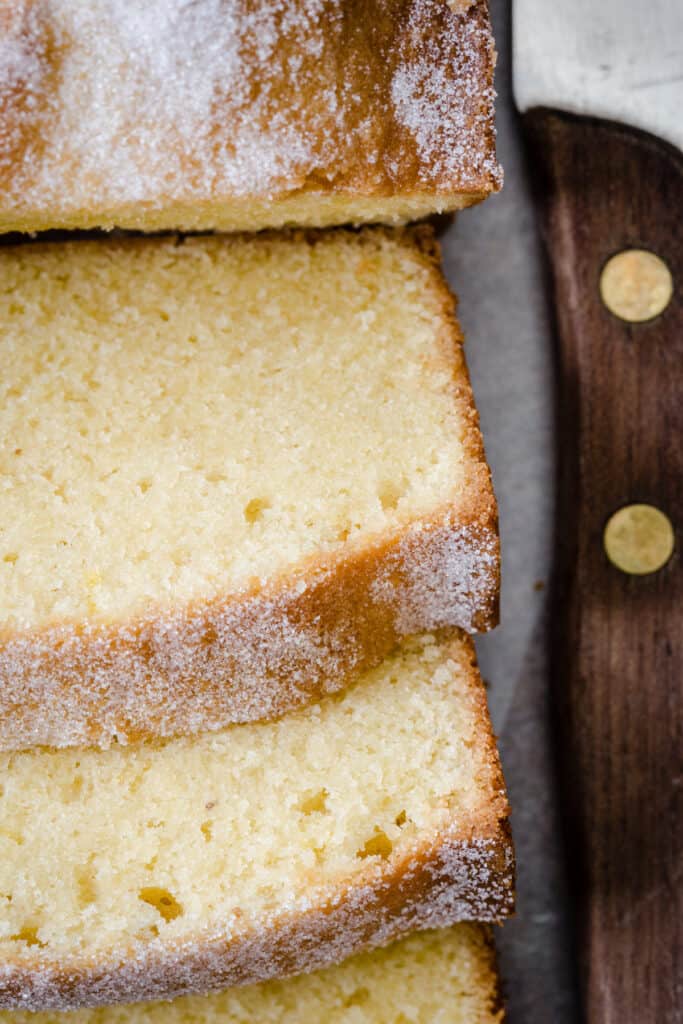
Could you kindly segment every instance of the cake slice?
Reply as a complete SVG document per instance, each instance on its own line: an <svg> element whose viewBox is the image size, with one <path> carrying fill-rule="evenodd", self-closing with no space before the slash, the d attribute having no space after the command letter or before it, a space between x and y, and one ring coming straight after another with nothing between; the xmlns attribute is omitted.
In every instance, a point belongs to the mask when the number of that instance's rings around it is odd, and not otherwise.
<svg viewBox="0 0 683 1024"><path fill-rule="evenodd" d="M501 175L496 161L492 87L494 52L485 0L472 4L442 0L223 0L161 0L141 5L122 0L5 0L0 9L0 231L33 231L54 228L124 227L148 231L183 229L257 230L266 227L404 221L468 206L500 188Z"/></svg>
<svg viewBox="0 0 683 1024"><path fill-rule="evenodd" d="M218 734L98 751L44 751L0 756L0 1008L63 1009L179 996L310 971L417 930L446 926L461 920L495 921L511 913L513 898L513 863L505 790L471 640L463 634L440 645L429 637L414 641L351 688L276 721L233 726Z"/></svg>
<svg viewBox="0 0 683 1024"><path fill-rule="evenodd" d="M384 657L403 635L455 625L484 630L496 620L499 572L496 510L453 306L429 230L370 229L247 237L158 238L20 245L0 251L0 749L99 744L190 733L278 715L334 690Z"/></svg>
<svg viewBox="0 0 683 1024"><path fill-rule="evenodd" d="M462 924L446 930L416 934L386 948L351 958L340 965L285 981L271 981L252 986L233 989L210 996L185 997L172 1002L138 1004L63 1014L0 1011L0 1024L401 1024L500 1024L503 1019L494 954L489 930L477 924Z"/></svg>

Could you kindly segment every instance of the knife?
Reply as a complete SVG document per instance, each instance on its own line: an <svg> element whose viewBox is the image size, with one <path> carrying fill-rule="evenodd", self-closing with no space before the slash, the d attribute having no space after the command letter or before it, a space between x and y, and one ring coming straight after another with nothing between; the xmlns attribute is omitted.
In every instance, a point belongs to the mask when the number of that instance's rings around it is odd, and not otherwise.
<svg viewBox="0 0 683 1024"><path fill-rule="evenodd" d="M577 965L585 1020L592 1024L680 1024L683 1020L683 564L680 550L683 520L683 0L513 0L513 86L529 147L530 165L550 262L556 327L559 382L557 563L553 628L553 708L560 789L576 929Z"/></svg>

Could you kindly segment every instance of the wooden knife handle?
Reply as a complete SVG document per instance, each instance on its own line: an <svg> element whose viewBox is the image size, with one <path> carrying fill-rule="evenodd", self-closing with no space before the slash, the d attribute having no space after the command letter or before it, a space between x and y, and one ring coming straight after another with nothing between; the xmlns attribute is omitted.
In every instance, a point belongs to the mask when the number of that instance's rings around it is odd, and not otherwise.
<svg viewBox="0 0 683 1024"><path fill-rule="evenodd" d="M538 110L525 116L553 278L559 369L557 587L554 626L554 702L559 771L576 921L577 956L585 1017L592 1024L680 1024L683 1020L683 568L680 547L683 527L683 163L680 154L650 136L611 124ZM607 259L627 248L648 249L666 261L673 279L674 296L662 314L647 322L625 322L605 308L598 284ZM650 575L629 575L616 568L605 555L602 533L611 514L631 502L652 504L669 516L674 528L675 551L665 567Z"/></svg>

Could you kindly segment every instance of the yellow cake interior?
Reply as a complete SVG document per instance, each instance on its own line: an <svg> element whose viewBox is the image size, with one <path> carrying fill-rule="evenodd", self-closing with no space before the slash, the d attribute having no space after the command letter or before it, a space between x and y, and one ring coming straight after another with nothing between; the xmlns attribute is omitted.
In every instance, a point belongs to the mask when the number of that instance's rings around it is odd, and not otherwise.
<svg viewBox="0 0 683 1024"><path fill-rule="evenodd" d="M44 211L28 203L25 211L19 203L10 209L0 209L0 232L33 232L58 227L65 229L121 228L139 231L205 231L242 232L295 227L323 228L343 224L375 224L402 225L438 214L456 212L485 198L486 193L473 191L440 193L431 189L423 192L363 196L356 193L332 194L305 190L272 198L255 196L224 196L214 199L198 198L185 202L165 197L163 202L138 201L128 204L95 208L52 205Z"/></svg>
<svg viewBox="0 0 683 1024"><path fill-rule="evenodd" d="M288 237L161 239L17 246L0 252L0 629L29 629L67 620L107 621L248 587L312 556L343 550L457 499L469 473L464 441L467 424L454 396L463 374L460 354L444 327L444 293L440 274L406 236L371 230Z"/></svg>

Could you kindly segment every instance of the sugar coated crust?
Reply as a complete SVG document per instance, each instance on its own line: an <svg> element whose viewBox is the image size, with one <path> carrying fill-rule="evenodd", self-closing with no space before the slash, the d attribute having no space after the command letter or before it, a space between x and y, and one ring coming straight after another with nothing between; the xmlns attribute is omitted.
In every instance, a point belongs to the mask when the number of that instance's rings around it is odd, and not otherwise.
<svg viewBox="0 0 683 1024"><path fill-rule="evenodd" d="M400 222L469 205L501 187L501 173L495 158L493 70L495 59L486 0L286 0L159 0L141 5L115 0L79 4L66 0L10 0L0 7L0 231L31 231L59 228L122 227L143 230L209 229L245 230L292 225L322 226L335 223Z"/></svg>
<svg viewBox="0 0 683 1024"><path fill-rule="evenodd" d="M228 724L276 717L345 686L362 672L379 664L405 635L457 626L473 632L490 628L497 622L500 560L497 510L462 347L463 339L455 317L455 302L440 271L438 245L427 227L389 232L418 251L432 272L432 296L442 325L440 342L451 363L459 420L465 424L464 444L468 465L466 487L453 496L452 503L383 535L348 544L327 557L311 558L254 589L184 606L157 610L138 618L110 623L64 622L39 630L0 634L0 751L38 747L97 746L218 729ZM315 245L315 232L305 235Z"/></svg>
<svg viewBox="0 0 683 1024"><path fill-rule="evenodd" d="M171 998L193 993L204 994L224 988L308 972L341 961L358 952L382 946L413 931L445 927L460 921L500 922L514 911L514 857L505 784L471 639L462 637L453 642L466 645L470 693L478 719L477 734L484 746L491 780L487 795L470 815L454 820L441 832L417 838L411 848L384 860L375 857L351 884L341 878L337 886L311 893L309 905L286 913L276 913L255 925L203 934L176 947L159 939L134 943L95 961L73 959L65 963L32 946L18 958L0 964L0 1009L54 1010Z"/></svg>
<svg viewBox="0 0 683 1024"><path fill-rule="evenodd" d="M328 1024L328 1018L337 1022L354 1020L359 1003L364 1020L379 1024L395 1024L408 995L412 1020L432 1024L430 1009L443 1019L475 1024L500 1024L505 1018L491 927L475 923L462 923L450 928L412 935L385 948L371 951L317 972L282 981L277 980L203 996L190 996L170 1002L139 1003L73 1011L58 1018L65 1024L165 1024L171 1021L198 1024L268 1021L281 1024ZM53 1013L34 1014L29 1011L0 1011L2 1024L59 1024Z"/></svg>

